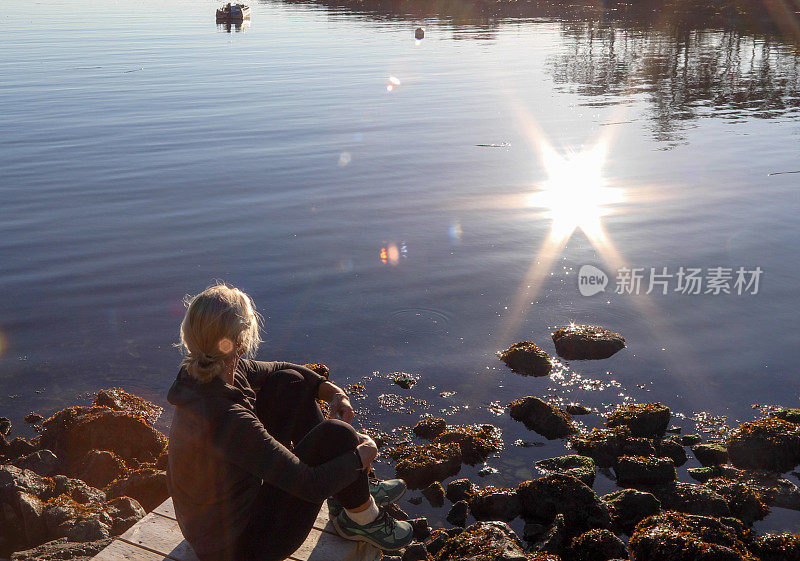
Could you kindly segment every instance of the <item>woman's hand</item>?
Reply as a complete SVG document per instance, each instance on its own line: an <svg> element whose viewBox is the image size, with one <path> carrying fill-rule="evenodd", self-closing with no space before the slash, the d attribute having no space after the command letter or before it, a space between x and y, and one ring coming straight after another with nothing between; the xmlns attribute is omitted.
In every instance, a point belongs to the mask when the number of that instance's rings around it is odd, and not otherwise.
<svg viewBox="0 0 800 561"><path fill-rule="evenodd" d="M332 416L335 416L347 423L351 422L355 414L354 410L346 394L341 392L333 395L329 402Z"/></svg>
<svg viewBox="0 0 800 561"><path fill-rule="evenodd" d="M369 470L373 461L377 455L378 451L376 443L367 435L359 433L359 438L362 440L356 449L361 459L363 470Z"/></svg>

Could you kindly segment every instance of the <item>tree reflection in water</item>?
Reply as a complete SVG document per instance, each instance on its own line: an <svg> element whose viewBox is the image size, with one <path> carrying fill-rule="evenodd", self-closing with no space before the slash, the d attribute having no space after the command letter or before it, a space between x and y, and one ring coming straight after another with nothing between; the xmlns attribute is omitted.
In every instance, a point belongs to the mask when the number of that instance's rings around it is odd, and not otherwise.
<svg viewBox="0 0 800 561"><path fill-rule="evenodd" d="M620 104L620 96L645 96L651 102L655 136L661 141L678 142L687 123L708 114L726 118L796 116L800 107L800 15L788 0L743 1L739 0L643 1L632 4L613 2L497 2L466 0L284 0L288 3L320 4L333 11L371 20L430 21L452 28L452 39L493 39L504 22L525 20L521 25L538 25L531 19L558 23L567 48L548 60L548 70L558 86L587 96L586 105Z"/></svg>

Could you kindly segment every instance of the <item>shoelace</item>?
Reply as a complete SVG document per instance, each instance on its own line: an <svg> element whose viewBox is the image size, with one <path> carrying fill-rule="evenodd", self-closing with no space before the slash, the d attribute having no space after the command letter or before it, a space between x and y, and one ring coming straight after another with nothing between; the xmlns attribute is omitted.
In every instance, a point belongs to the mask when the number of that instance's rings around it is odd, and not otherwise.
<svg viewBox="0 0 800 561"><path fill-rule="evenodd" d="M389 534L393 534L394 528L394 522L392 518L388 514L385 510L381 510L381 513L374 523L375 525L380 521L382 524L382 530Z"/></svg>

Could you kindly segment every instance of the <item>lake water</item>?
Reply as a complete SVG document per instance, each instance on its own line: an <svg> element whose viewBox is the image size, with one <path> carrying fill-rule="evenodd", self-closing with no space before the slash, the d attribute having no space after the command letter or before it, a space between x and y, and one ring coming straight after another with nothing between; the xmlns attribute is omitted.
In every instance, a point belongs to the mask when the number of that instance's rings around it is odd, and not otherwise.
<svg viewBox="0 0 800 561"><path fill-rule="evenodd" d="M22 418L29 410L49 414L101 387L120 386L163 404L180 358L175 344L185 296L223 278L252 294L267 324L259 358L327 363L340 384L367 381L367 395L356 400L365 424L409 425L423 413L448 412L452 421L493 422L506 431L501 482L526 477L533 459L564 452L562 441L525 449L512 446L515 439L543 440L501 414L510 399L531 394L584 403L602 410L628 400L661 400L679 414L674 421L692 433L703 412L726 417L729 425L758 416L753 405L800 406L798 312L800 177L800 168L800 43L783 17L695 20L672 13L531 6L512 14L455 4L422 9L265 1L252 5L251 25L238 31L215 25L212 1L22 2L4 4L0 18L0 294L0 410L25 435ZM552 378L523 378L509 372L494 354L517 340L532 339L553 355L551 329L572 322L601 324L624 334L629 347L608 360L561 362ZM704 282L720 266L732 293L683 294L676 275L647 295L650 268L669 274L700 267ZM589 263L608 275L605 293L581 296L577 272ZM615 293L619 268L644 268L641 294ZM411 393L394 386L387 375L400 370L421 377ZM736 295L737 269L762 271L759 282ZM417 26L426 27L423 41L413 38Z"/></svg>

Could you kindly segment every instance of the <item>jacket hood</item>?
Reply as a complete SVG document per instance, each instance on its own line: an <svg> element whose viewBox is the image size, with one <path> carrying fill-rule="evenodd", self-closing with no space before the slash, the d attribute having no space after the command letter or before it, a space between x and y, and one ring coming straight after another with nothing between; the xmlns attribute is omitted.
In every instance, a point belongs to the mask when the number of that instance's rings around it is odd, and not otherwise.
<svg viewBox="0 0 800 561"><path fill-rule="evenodd" d="M206 383L201 383L194 378L182 367L167 394L167 401L176 406L184 406L193 402L211 397L221 397L239 403L246 403L247 397L241 389L227 384L220 378L215 378Z"/></svg>

